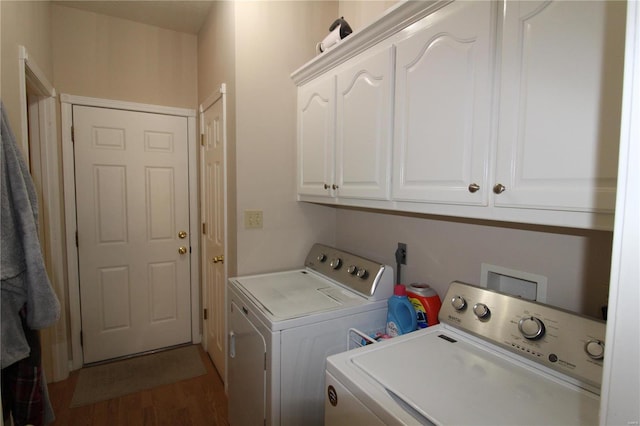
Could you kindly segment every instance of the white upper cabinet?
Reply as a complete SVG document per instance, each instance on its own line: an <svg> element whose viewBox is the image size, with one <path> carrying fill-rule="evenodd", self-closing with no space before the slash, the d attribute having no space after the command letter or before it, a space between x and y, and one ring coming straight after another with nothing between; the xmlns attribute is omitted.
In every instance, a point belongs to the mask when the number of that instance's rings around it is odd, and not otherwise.
<svg viewBox="0 0 640 426"><path fill-rule="evenodd" d="M621 1L531 1L443 1L399 2L373 24L354 33L292 74L298 87L298 199L304 201L447 216L568 227L607 229L613 228L621 109L626 3Z"/></svg>
<svg viewBox="0 0 640 426"><path fill-rule="evenodd" d="M491 130L491 101L494 52L495 2L478 1L454 3L436 12L409 28L410 36L397 43L393 180L393 200L486 205L488 201L487 188Z"/></svg>
<svg viewBox="0 0 640 426"><path fill-rule="evenodd" d="M331 186L334 182L335 108L335 78L332 74L317 79L300 88L298 94L298 117L297 121L298 129L298 171L297 186L299 194L323 196L331 196Z"/></svg>
<svg viewBox="0 0 640 426"><path fill-rule="evenodd" d="M389 199L392 131L393 47L388 47L379 52L351 61L337 74L336 159L336 173L337 195L341 197L376 199Z"/></svg>
<svg viewBox="0 0 640 426"><path fill-rule="evenodd" d="M614 212L621 105L625 2L573 1L538 2L528 1L506 3L502 41L502 59L500 80L499 127L495 183L500 185L494 198L495 206L581 212Z"/></svg>
<svg viewBox="0 0 640 426"><path fill-rule="evenodd" d="M389 199L390 183L393 75L393 47L367 52L349 61L325 75L300 87L298 105L298 194L327 197L340 197L368 199Z"/></svg>

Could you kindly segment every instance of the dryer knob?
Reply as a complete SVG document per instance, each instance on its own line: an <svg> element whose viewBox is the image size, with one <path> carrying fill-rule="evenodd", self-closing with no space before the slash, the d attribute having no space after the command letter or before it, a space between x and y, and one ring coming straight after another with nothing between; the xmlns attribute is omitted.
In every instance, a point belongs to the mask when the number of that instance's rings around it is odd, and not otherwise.
<svg viewBox="0 0 640 426"><path fill-rule="evenodd" d="M464 310L465 309L467 305L466 300L461 296L457 296L456 294L451 300L451 304L455 310L460 311Z"/></svg>
<svg viewBox="0 0 640 426"><path fill-rule="evenodd" d="M348 273L352 275L356 274L358 270L358 268L354 265L350 265L347 270Z"/></svg>
<svg viewBox="0 0 640 426"><path fill-rule="evenodd" d="M474 314L480 319L486 320L489 318L490 314L490 310L486 304L482 303L476 303L473 308Z"/></svg>
<svg viewBox="0 0 640 426"><path fill-rule="evenodd" d="M317 260L322 263L326 261L327 258L325 254L323 253L322 253L317 256Z"/></svg>
<svg viewBox="0 0 640 426"><path fill-rule="evenodd" d="M340 258L333 258L330 263L330 267L335 270L339 269L342 265L342 262Z"/></svg>
<svg viewBox="0 0 640 426"><path fill-rule="evenodd" d="M362 279L366 279L368 275L368 271L367 270L363 268L359 268L356 273L357 277L361 278Z"/></svg>
<svg viewBox="0 0 640 426"><path fill-rule="evenodd" d="M545 328L544 323L538 318L531 316L520 318L518 325L518 328L520 332L526 339L531 340L537 340L543 337L545 333Z"/></svg>
<svg viewBox="0 0 640 426"><path fill-rule="evenodd" d="M603 359L604 355L604 342L594 339L587 341L585 347L585 351L589 357L595 360L599 360Z"/></svg>

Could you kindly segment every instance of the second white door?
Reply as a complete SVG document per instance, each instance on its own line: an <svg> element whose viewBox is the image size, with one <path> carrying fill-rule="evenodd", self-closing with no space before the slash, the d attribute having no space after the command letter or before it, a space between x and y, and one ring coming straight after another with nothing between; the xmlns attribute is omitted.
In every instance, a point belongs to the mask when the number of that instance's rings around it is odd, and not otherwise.
<svg viewBox="0 0 640 426"><path fill-rule="evenodd" d="M224 263L225 241L225 195L224 130L224 118L223 97L221 97L202 114L203 139L202 156L202 173L203 233L202 253L203 275L205 283L205 288L207 316L205 320L206 340L206 349L221 377L225 378L225 291L226 277Z"/></svg>
<svg viewBox="0 0 640 426"><path fill-rule="evenodd" d="M84 364L191 342L191 309L189 211L187 119L183 117L93 107L73 106L79 266Z"/></svg>

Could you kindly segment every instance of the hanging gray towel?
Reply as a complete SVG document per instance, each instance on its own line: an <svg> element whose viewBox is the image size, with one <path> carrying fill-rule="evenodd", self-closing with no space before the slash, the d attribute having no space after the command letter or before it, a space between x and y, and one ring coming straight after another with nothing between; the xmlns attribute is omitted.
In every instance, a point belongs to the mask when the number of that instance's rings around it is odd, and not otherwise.
<svg viewBox="0 0 640 426"><path fill-rule="evenodd" d="M19 315L21 308L26 304L27 317L26 324L32 330L43 329L52 325L60 318L60 305L47 275L37 232L38 214L37 200L33 182L10 127L4 106L0 102L0 108L2 113L1 134L1 156L0 160L1 176L0 258L1 306L1 367L4 368L29 355L29 346L25 338Z"/></svg>

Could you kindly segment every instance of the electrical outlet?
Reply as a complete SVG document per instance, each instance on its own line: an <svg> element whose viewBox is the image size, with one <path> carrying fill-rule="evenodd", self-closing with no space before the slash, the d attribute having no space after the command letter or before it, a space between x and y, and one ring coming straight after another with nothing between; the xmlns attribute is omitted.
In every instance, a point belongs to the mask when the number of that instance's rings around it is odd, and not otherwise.
<svg viewBox="0 0 640 426"><path fill-rule="evenodd" d="M257 229L263 227L263 210L244 210L244 225L245 229Z"/></svg>
<svg viewBox="0 0 640 426"><path fill-rule="evenodd" d="M408 264L407 263L407 245L404 243L398 243L398 247L396 253L396 259L397 263L404 265Z"/></svg>

